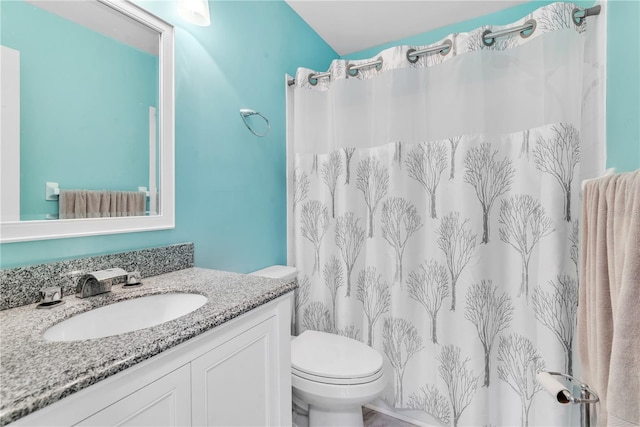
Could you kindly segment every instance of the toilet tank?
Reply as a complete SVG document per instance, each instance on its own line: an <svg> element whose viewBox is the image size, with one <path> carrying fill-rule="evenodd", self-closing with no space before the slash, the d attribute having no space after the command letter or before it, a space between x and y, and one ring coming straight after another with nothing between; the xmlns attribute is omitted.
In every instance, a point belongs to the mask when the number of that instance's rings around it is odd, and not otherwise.
<svg viewBox="0 0 640 427"><path fill-rule="evenodd" d="M292 280L296 278L297 274L297 269L293 267L289 266L277 265L273 265L257 271L248 274L252 275L270 278L281 279L285 279ZM291 303L291 333L292 337L296 335L295 312L295 304Z"/></svg>
<svg viewBox="0 0 640 427"><path fill-rule="evenodd" d="M262 269L248 274L263 277L281 279L286 279L293 280L297 275L297 271L295 267L279 265L273 265Z"/></svg>

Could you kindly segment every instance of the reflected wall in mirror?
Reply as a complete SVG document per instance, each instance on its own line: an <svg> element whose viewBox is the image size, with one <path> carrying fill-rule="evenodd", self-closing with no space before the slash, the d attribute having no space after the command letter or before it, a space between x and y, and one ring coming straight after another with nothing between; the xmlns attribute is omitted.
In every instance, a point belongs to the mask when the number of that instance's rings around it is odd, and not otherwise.
<svg viewBox="0 0 640 427"><path fill-rule="evenodd" d="M1 3L2 85L2 163L1 238L3 242L146 230L173 227L173 27L129 2L107 0L64 1L52 0L17 0ZM102 204L90 219L58 220L60 203L57 196L45 198L46 182L56 182L61 190L102 191ZM142 188L148 192L147 197L136 194L145 207L116 213L108 207L110 193L115 202L114 192L137 192ZM119 217L142 214L143 218ZM75 218L72 213L63 218Z"/></svg>
<svg viewBox="0 0 640 427"><path fill-rule="evenodd" d="M150 135L155 136L155 115L150 119L150 111L157 111L159 34L124 15L116 13L110 7L97 2L41 1L16 0L2 4L2 46L19 51L20 105L20 220L54 219L58 213L58 201L44 199L44 182L58 182L62 188L75 189L134 191L140 186L150 188L158 177L149 177L150 152L157 152L155 140L150 141ZM105 16L100 22L106 27L92 28L91 17L97 14ZM121 33L109 34L111 28L119 28ZM125 33L132 37L118 37Z"/></svg>

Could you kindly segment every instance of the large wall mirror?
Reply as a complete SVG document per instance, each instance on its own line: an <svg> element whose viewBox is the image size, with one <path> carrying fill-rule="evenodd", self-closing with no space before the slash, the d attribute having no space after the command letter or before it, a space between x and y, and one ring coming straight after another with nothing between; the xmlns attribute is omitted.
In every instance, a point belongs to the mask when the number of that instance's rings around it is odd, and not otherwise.
<svg viewBox="0 0 640 427"><path fill-rule="evenodd" d="M132 3L121 0L16 0L0 2L1 93L2 101L0 170L0 242L11 242L174 228L174 30L172 26Z"/></svg>

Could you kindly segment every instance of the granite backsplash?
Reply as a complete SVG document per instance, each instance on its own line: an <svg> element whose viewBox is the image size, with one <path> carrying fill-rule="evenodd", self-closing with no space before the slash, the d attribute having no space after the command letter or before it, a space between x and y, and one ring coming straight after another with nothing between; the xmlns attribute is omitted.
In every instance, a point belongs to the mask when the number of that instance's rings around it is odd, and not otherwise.
<svg viewBox="0 0 640 427"><path fill-rule="evenodd" d="M39 302L39 293L40 289L52 286L59 286L63 288L63 295L75 294L75 284L68 273L76 271L89 272L116 267L121 268L128 272L139 271L142 278L153 276L193 267L194 263L194 243L185 243L173 245L90 257L22 267L0 270L0 310L3 310Z"/></svg>

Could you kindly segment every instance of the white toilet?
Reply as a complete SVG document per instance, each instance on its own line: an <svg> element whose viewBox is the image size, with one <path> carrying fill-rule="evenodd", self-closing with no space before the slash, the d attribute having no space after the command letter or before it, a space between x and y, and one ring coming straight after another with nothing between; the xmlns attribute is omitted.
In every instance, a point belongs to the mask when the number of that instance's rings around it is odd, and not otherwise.
<svg viewBox="0 0 640 427"><path fill-rule="evenodd" d="M292 382L293 402L309 412L309 426L363 426L361 406L379 397L385 389L386 379L383 369L383 359L379 352L357 340L323 332L308 330L291 340ZM297 276L296 268L283 266L272 266L250 274L266 277L291 279Z"/></svg>

